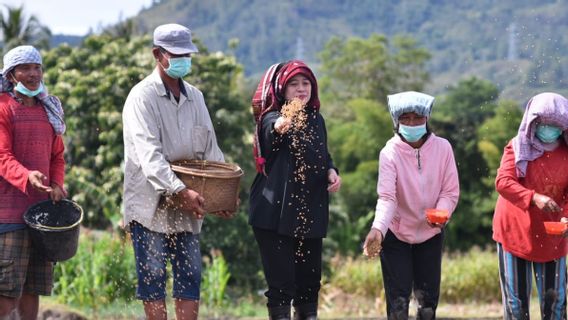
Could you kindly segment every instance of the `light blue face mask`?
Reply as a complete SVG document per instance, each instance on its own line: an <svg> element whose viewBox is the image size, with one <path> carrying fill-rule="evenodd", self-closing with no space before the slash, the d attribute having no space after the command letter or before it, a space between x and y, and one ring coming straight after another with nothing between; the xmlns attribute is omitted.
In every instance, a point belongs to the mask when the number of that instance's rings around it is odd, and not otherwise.
<svg viewBox="0 0 568 320"><path fill-rule="evenodd" d="M167 75L175 79L181 78L185 76L190 73L191 69L191 57L180 57L178 58L168 58L169 66L165 71Z"/></svg>
<svg viewBox="0 0 568 320"><path fill-rule="evenodd" d="M556 141L561 135L563 131L559 128L555 126L542 124L537 125L535 136L536 135L538 139L544 143L552 143Z"/></svg>
<svg viewBox="0 0 568 320"><path fill-rule="evenodd" d="M35 90L30 90L26 87L20 82L19 81L15 87L15 90L20 93L29 97L34 97L43 92L44 88L43 83L40 83L40 86Z"/></svg>
<svg viewBox="0 0 568 320"><path fill-rule="evenodd" d="M398 131L403 137L406 141L411 142L416 142L422 138L427 131L426 128L426 123L424 123L424 124L416 126L408 126L400 124L399 125Z"/></svg>

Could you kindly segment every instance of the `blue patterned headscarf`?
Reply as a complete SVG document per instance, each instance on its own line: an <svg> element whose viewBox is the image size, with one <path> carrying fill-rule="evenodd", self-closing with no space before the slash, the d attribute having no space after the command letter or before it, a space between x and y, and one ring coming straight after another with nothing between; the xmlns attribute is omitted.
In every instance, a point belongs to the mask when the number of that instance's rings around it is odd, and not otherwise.
<svg viewBox="0 0 568 320"><path fill-rule="evenodd" d="M12 49L5 54L3 58L3 66L2 73L0 76L0 92L4 92L13 93L14 86L8 79L8 75L17 65L29 63L42 64L42 59L38 50L32 46L24 45ZM59 135L64 133L66 128L64 120L64 112L60 101L57 97L49 95L44 84L44 91L37 96L36 96L42 103L46 111L50 124L53 126L55 133Z"/></svg>
<svg viewBox="0 0 568 320"><path fill-rule="evenodd" d="M423 93L412 91L407 91L387 96L389 111L391 115L394 127L398 127L398 119L403 114L413 112L422 116L429 118L435 97Z"/></svg>

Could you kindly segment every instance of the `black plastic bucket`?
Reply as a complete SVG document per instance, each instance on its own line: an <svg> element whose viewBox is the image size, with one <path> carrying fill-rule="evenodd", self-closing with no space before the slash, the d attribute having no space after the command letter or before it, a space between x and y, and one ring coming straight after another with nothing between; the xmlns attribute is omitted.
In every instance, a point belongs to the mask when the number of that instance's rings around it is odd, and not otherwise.
<svg viewBox="0 0 568 320"><path fill-rule="evenodd" d="M55 203L51 200L42 201L28 208L24 215L24 221L29 227L29 232L34 248L43 255L47 260L55 262L68 260L76 254L80 228L80 224L83 218L83 210L78 204L70 200L64 199Z"/></svg>

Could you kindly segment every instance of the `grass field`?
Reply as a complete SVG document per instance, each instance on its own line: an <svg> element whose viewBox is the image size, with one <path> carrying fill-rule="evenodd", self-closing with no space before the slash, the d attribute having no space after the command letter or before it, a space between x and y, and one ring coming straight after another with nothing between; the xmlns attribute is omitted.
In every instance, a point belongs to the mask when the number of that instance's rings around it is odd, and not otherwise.
<svg viewBox="0 0 568 320"><path fill-rule="evenodd" d="M491 249L481 250L475 248L467 252L456 254L446 254L443 260L440 304L436 315L440 319L459 319L502 318L502 311L496 254ZM329 261L329 272L325 274L320 294L319 319L381 319L385 317L386 309L379 261L358 257L346 257L336 256ZM109 287L98 278L92 276L107 272L115 277L109 277L113 289L122 288L124 282L117 282L123 274L129 270L133 262L122 262L109 270L102 268L107 267L107 263L90 264L86 266L100 266L89 272L74 273L74 282L67 281L65 293L41 300L44 309L64 310L70 308L56 302L73 303L76 307L73 311L83 315L87 319L143 319L143 309L140 301L135 301L132 293L115 300L104 289ZM229 284L227 291L215 289L202 290L202 300L200 308L200 319L267 319L266 302L261 290L257 292L249 292ZM534 297L531 304L531 317L540 318L538 300ZM205 267L215 275L223 273L221 269L217 270L214 263ZM222 293L218 300L207 299L212 290L216 293ZM75 271L86 267L81 264L69 265L68 269ZM112 248L99 239L97 245ZM219 283L217 278L208 278L210 283ZM170 314L173 315L173 303L169 300ZM411 316L415 311L415 306L411 305ZM86 257L81 262L90 260ZM80 301L92 302L86 304Z"/></svg>
<svg viewBox="0 0 568 320"><path fill-rule="evenodd" d="M381 302L361 298L344 296L337 296L333 300L320 304L320 319L325 320L340 320L386 319ZM50 298L42 300L42 310L51 309L78 313L90 320L106 319L113 320L144 320L142 305L138 302L111 304L99 310L81 310L69 308L56 303ZM502 319L502 308L500 302L482 304L473 303L469 304L449 304L441 303L438 309L437 319ZM202 306L200 312L200 319L211 319L227 320L231 319L250 320L256 320L267 319L267 312L262 302L254 303L244 301L226 308L226 313L222 310L208 310L207 306ZM531 318L538 319L540 315L538 308L538 301L534 298L531 303ZM414 315L415 305L411 304L411 315ZM233 315L237 311L247 315ZM170 315L174 314L170 306Z"/></svg>

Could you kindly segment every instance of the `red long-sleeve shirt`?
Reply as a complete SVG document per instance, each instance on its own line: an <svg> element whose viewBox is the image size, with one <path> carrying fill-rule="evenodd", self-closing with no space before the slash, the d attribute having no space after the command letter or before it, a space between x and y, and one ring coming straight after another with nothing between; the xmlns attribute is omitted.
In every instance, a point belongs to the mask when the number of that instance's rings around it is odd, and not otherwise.
<svg viewBox="0 0 568 320"><path fill-rule="evenodd" d="M0 93L0 223L23 223L23 214L28 207L40 201L48 199L48 194L37 191L28 184L28 176L30 171L37 170L43 173L47 178L44 182L45 186L54 182L63 188L65 167L64 156L64 144L60 135L56 135L48 119L44 107L40 104L33 106L25 106L19 103L9 95Z"/></svg>
<svg viewBox="0 0 568 320"><path fill-rule="evenodd" d="M547 262L561 257L567 254L566 238L546 234L543 221L559 221L561 217L568 216L568 148L563 142L553 151L544 153L541 157L528 163L526 175L524 178L518 178L516 172L514 151L510 142L505 148L496 179L496 188L499 194L493 220L493 239L502 244L505 249L518 257L535 262ZM530 203L535 192L549 196L560 206L564 209L562 213L556 213L545 212Z"/></svg>

